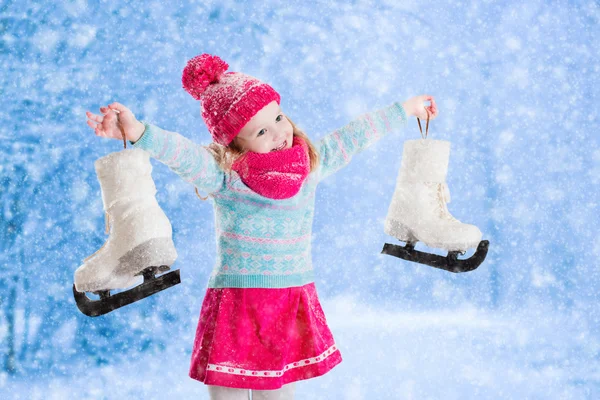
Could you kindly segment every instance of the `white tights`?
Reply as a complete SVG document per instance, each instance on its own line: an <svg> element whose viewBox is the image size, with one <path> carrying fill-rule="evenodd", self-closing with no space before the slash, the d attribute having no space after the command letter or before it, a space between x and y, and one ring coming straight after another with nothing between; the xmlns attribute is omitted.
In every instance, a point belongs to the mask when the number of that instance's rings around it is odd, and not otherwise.
<svg viewBox="0 0 600 400"><path fill-rule="evenodd" d="M211 400L250 400L250 389L241 389L212 385L207 385L210 397ZM293 382L283 386L279 389L273 390L252 390L252 400L294 400L295 382Z"/></svg>

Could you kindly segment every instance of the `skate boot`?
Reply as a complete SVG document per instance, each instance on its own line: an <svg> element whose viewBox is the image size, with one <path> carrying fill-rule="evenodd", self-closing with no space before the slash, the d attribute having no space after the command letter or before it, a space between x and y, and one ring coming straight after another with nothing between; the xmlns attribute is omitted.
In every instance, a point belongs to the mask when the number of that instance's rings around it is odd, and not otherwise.
<svg viewBox="0 0 600 400"><path fill-rule="evenodd" d="M95 161L95 168L100 183L108 233L110 228L110 236L106 242L96 253L85 259L83 264L75 271L73 291L79 309L85 314L91 316L101 315L167 288L180 282L179 269L156 278L155 273L168 271L178 256L172 239L172 226L155 198L156 188L151 176L152 167L149 160L149 154L139 148L112 153ZM143 284L111 296L110 290L128 288L140 281L143 275ZM100 295L100 300L94 301L89 299L84 292L92 292Z"/></svg>
<svg viewBox="0 0 600 400"><path fill-rule="evenodd" d="M486 256L488 241L481 241L482 234L476 226L463 223L450 214L446 204L450 202L450 194L446 182L446 178L449 160L450 142L427 139L405 141L400 169L395 190L384 225L384 232L407 244L403 247L386 243L382 253L396 256L408 260L444 269L453 272L465 272L477 268ZM447 250L448 254L446 257L414 250L414 246L419 241L430 247ZM465 260L458 260L458 252L463 254L470 248L477 248L475 255Z"/></svg>

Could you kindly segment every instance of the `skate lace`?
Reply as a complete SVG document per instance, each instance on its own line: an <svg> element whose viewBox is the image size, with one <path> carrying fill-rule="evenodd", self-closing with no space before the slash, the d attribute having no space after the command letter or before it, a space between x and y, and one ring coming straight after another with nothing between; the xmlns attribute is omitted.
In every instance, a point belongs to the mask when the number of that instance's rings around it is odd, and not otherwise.
<svg viewBox="0 0 600 400"><path fill-rule="evenodd" d="M449 189L446 183L440 183L438 186L438 200L440 204L442 215L448 220L454 222L459 222L449 211L447 207L447 203L451 201Z"/></svg>
<svg viewBox="0 0 600 400"><path fill-rule="evenodd" d="M447 207L446 203L449 203L451 199L449 189L445 182L440 183L436 182L425 182L433 190L429 193L435 193L434 195L436 198L439 213L441 217L449 221L461 222L451 215ZM417 120L422 138L427 140L429 121L429 112L425 106L427 114L427 120L426 129L424 135L422 129L420 120L418 117Z"/></svg>
<svg viewBox="0 0 600 400"><path fill-rule="evenodd" d="M107 211L106 213L105 211L105 234L109 234L110 228L110 216ZM94 256L104 248L108 242L108 240L106 240L104 244L95 252L91 255L84 259L84 263L85 262L90 259Z"/></svg>
<svg viewBox="0 0 600 400"><path fill-rule="evenodd" d="M459 222L449 211L446 204L450 202L451 200L449 189L446 183L431 182L427 182L428 187L429 185L433 190L429 193L433 193L435 197L435 201L437 202L439 215L444 219L454 222Z"/></svg>

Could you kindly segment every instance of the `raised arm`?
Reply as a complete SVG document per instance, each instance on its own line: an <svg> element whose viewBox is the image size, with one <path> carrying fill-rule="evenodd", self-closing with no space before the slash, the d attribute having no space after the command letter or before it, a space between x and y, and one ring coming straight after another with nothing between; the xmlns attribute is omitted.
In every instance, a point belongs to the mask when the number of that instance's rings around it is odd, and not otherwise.
<svg viewBox="0 0 600 400"><path fill-rule="evenodd" d="M391 105L376 111L370 112L362 115L343 127L323 137L316 145L320 155L320 181L349 164L353 156L363 151L385 135L407 126L407 115L402 103L396 102Z"/></svg>
<svg viewBox="0 0 600 400"><path fill-rule="evenodd" d="M150 155L166 165L183 179L191 183L201 190L208 193L216 192L224 186L225 173L219 166L213 156L207 149L176 132L167 131L145 121L140 121L145 125L145 130L141 137L132 145L150 153Z"/></svg>
<svg viewBox="0 0 600 400"><path fill-rule="evenodd" d="M191 183L204 192L212 193L217 191L224 186L225 175L210 152L202 146L195 143L175 132L170 132L143 121L139 121L128 107L118 102L114 102L105 107L100 107L101 115L97 115L87 111L86 114L89 119L87 123L94 131L97 136L123 140L123 135L135 147L148 151L150 155L166 165L185 180Z"/></svg>

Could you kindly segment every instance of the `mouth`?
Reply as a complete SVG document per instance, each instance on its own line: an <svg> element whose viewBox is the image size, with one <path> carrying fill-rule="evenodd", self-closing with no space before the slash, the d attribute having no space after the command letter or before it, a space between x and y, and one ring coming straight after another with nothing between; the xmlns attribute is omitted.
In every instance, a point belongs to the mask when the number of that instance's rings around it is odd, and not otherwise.
<svg viewBox="0 0 600 400"><path fill-rule="evenodd" d="M278 151L284 148L287 144L287 140L285 140L281 145L276 148L275 148L270 151Z"/></svg>

